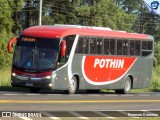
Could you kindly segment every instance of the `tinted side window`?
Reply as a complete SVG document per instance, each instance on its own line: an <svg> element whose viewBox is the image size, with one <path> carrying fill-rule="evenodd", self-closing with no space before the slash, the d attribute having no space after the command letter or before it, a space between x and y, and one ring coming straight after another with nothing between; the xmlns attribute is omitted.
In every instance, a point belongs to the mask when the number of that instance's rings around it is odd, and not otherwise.
<svg viewBox="0 0 160 120"><path fill-rule="evenodd" d="M81 54L88 54L88 42L89 38L87 37L80 37L78 41L76 49L76 53Z"/></svg>
<svg viewBox="0 0 160 120"><path fill-rule="evenodd" d="M130 50L130 55L135 55L135 41L134 40L130 40L130 48L129 52Z"/></svg>
<svg viewBox="0 0 160 120"><path fill-rule="evenodd" d="M123 40L123 55L128 55L128 46L129 48L128 42L130 41L126 40Z"/></svg>
<svg viewBox="0 0 160 120"><path fill-rule="evenodd" d="M63 39L66 40L67 54L65 55L69 56L73 45L74 39L75 41L75 36L68 36Z"/></svg>
<svg viewBox="0 0 160 120"><path fill-rule="evenodd" d="M110 51L109 48L109 44L110 40L108 39L104 39L104 54L109 55Z"/></svg>
<svg viewBox="0 0 160 120"><path fill-rule="evenodd" d="M111 39L110 42L110 51L111 55L115 55L115 44L116 40L115 39Z"/></svg>
<svg viewBox="0 0 160 120"><path fill-rule="evenodd" d="M117 40L117 55L122 55L123 50L122 47L122 40Z"/></svg>
<svg viewBox="0 0 160 120"><path fill-rule="evenodd" d="M151 41L142 41L142 56L147 56L151 54L152 52L153 46L153 42Z"/></svg>
<svg viewBox="0 0 160 120"><path fill-rule="evenodd" d="M89 41L90 54L96 54L97 49L95 48L97 48L96 45L96 38L90 38Z"/></svg>
<svg viewBox="0 0 160 120"><path fill-rule="evenodd" d="M97 38L97 54L102 54L103 48L102 49L103 42L103 38Z"/></svg>
<svg viewBox="0 0 160 120"><path fill-rule="evenodd" d="M141 42L139 41L135 41L135 55L139 56L140 54L141 46Z"/></svg>
<svg viewBox="0 0 160 120"><path fill-rule="evenodd" d="M76 49L76 53L81 54L83 54L83 39L85 38L80 37L78 41L78 43Z"/></svg>
<svg viewBox="0 0 160 120"><path fill-rule="evenodd" d="M88 50L89 46L89 37L85 37L83 40L83 52L84 54L88 54L89 52L88 53L89 48Z"/></svg>

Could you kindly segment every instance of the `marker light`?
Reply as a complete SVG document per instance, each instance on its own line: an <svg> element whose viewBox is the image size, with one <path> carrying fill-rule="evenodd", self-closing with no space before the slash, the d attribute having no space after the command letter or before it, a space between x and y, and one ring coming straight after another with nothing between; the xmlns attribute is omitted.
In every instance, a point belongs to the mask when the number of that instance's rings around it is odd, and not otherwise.
<svg viewBox="0 0 160 120"><path fill-rule="evenodd" d="M55 78L57 74L54 73L52 76L53 80Z"/></svg>

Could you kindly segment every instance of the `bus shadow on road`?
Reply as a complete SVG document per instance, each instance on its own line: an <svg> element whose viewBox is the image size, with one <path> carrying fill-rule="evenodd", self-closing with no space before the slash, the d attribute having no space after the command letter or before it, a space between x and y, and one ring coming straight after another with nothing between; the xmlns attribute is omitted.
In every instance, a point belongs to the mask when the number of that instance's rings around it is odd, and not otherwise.
<svg viewBox="0 0 160 120"><path fill-rule="evenodd" d="M9 92L16 93L14 92L18 93L16 92L21 93L34 93L30 91L29 88L16 87L8 86L0 86L0 91L7 92ZM80 90L75 93L76 94L85 94L83 95L92 94L99 94L103 95L104 94L115 94L115 92L113 91L108 91L110 90L106 91L99 91L101 92L92 91ZM40 94L61 94L68 95L65 91L59 90L44 89L41 90L37 93Z"/></svg>

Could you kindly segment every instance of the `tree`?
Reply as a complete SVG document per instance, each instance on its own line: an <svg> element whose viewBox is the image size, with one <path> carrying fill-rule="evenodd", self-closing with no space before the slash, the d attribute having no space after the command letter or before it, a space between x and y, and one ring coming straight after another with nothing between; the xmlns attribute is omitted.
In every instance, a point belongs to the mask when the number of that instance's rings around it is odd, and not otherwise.
<svg viewBox="0 0 160 120"><path fill-rule="evenodd" d="M7 44L12 35L12 34L11 30L13 25L13 21L11 17L12 10L10 6L10 4L13 4L13 1L3 0L1 0L0 3L1 7L0 5L0 29L1 27L0 32L0 69L2 69L8 66L9 64L10 66L11 60L11 54L10 56L7 52Z"/></svg>
<svg viewBox="0 0 160 120"><path fill-rule="evenodd" d="M53 19L55 24L77 24L78 20L76 16L75 15L75 11L74 7L69 0L50 0L46 1L47 3L47 5L45 5L45 13L49 15Z"/></svg>
<svg viewBox="0 0 160 120"><path fill-rule="evenodd" d="M13 2L9 4L12 9L12 18L14 22L14 24L12 28L12 33L16 35L20 33L22 29L22 25L20 24L20 20L18 19L23 18L19 16L21 15L20 12L21 14L20 10L23 8L24 2L24 0L15 0L17 1L14 0Z"/></svg>
<svg viewBox="0 0 160 120"><path fill-rule="evenodd" d="M112 0L98 0L100 1L96 1L95 0L96 4L90 6L86 5L79 7L76 8L77 15L80 20L80 24L85 25L94 26L98 26L109 27L113 29L122 30L131 31L132 24L135 18L136 17L132 14L128 14L123 11L122 8L118 8Z"/></svg>

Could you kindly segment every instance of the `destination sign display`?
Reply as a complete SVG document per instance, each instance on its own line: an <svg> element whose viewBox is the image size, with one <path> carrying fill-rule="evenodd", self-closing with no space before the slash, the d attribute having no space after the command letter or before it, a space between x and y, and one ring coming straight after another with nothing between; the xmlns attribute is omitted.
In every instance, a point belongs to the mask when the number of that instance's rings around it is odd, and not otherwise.
<svg viewBox="0 0 160 120"><path fill-rule="evenodd" d="M24 37L23 36L22 41L31 42L35 42L37 40L34 38L30 38Z"/></svg>

